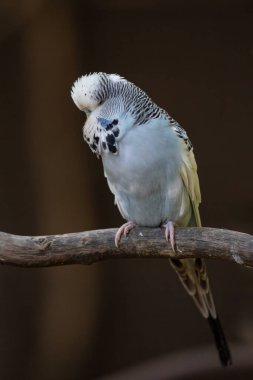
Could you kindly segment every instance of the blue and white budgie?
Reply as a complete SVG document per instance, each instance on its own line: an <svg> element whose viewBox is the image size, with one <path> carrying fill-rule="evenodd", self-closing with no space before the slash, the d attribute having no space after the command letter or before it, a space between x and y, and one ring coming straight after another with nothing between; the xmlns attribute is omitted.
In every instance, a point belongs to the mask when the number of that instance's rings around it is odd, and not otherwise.
<svg viewBox="0 0 253 380"><path fill-rule="evenodd" d="M146 93L132 83L117 74L95 73L80 77L73 85L71 94L74 102L79 109L85 112L87 119L83 128L83 136L93 152L102 158L105 174L110 189L115 197L115 201L123 218L127 221L118 231L115 238L115 245L119 245L122 235L127 235L135 225L150 227L164 226L166 239L170 240L173 250L175 246L174 237L174 225L181 226L201 226L199 211L199 205L201 198L196 164L191 143L186 133L177 122L151 100ZM226 366L231 364L230 352L218 318L209 284L205 263L201 258L179 260L171 258L170 262L182 284L194 301L204 318L208 319L211 327L222 364Z"/></svg>

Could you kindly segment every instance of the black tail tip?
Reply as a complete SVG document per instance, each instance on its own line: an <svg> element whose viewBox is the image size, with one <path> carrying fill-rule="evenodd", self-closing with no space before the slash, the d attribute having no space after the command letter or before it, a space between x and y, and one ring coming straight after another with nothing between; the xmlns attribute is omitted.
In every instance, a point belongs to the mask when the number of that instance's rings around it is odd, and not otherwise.
<svg viewBox="0 0 253 380"><path fill-rule="evenodd" d="M209 315L208 320L209 324L214 336L215 341L216 345L219 355L221 363L224 367L228 367L232 365L232 359L230 351L223 331L219 318L214 318L210 316Z"/></svg>

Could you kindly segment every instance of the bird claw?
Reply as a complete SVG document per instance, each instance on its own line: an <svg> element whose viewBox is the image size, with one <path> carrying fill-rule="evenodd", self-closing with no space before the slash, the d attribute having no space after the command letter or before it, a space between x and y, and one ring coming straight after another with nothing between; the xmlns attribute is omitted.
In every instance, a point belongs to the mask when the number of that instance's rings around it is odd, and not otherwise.
<svg viewBox="0 0 253 380"><path fill-rule="evenodd" d="M136 225L134 222L129 221L121 226L118 230L115 236L115 245L118 249L119 247L119 245L123 234L126 238L128 234Z"/></svg>
<svg viewBox="0 0 253 380"><path fill-rule="evenodd" d="M165 237L167 241L170 241L171 247L174 253L175 253L176 249L175 240L175 230L174 223L171 221L167 221L162 225L165 229Z"/></svg>

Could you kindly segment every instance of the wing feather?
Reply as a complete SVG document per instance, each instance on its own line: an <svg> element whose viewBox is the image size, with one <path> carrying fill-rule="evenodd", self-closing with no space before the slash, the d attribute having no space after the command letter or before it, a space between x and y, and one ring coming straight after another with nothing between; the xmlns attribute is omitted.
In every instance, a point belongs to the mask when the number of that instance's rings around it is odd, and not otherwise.
<svg viewBox="0 0 253 380"><path fill-rule="evenodd" d="M208 277L204 260L197 258L198 259L174 260L171 263L185 289L192 297L196 305L204 317L208 318L210 314L214 318L216 318L216 312L210 287ZM197 166L193 151L192 145L185 131L174 121L172 127L179 138L179 143L181 160L180 174L191 201L194 219L191 224L199 227L201 226L201 222L199 210L199 205L201 202L201 195L199 181L197 171Z"/></svg>
<svg viewBox="0 0 253 380"><path fill-rule="evenodd" d="M181 140L180 142L182 162L180 172L182 179L190 197L193 209L196 225L200 227L201 226L201 222L199 210L199 205L201 202L201 197L199 181L197 171L197 166L192 148L188 150L185 142Z"/></svg>
<svg viewBox="0 0 253 380"><path fill-rule="evenodd" d="M222 364L225 366L231 365L232 361L230 351L227 342L217 315L210 286L206 268L205 261L200 258L192 259L178 260L176 259L170 260L172 266L176 272L181 282L188 293L192 298L195 304L205 318L207 318L211 327ZM185 131L171 118L170 119L171 125L178 136L180 145L182 162L181 165L180 172L183 182L191 200L194 219L190 224L200 227L201 225L201 221L199 211L199 205L201 201L201 196L198 176L197 171L197 167L191 143Z"/></svg>

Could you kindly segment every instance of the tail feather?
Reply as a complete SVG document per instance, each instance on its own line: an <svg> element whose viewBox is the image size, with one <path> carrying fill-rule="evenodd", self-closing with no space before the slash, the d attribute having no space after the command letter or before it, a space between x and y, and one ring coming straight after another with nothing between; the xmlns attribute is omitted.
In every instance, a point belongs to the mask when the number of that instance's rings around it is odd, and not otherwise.
<svg viewBox="0 0 253 380"><path fill-rule="evenodd" d="M209 324L212 331L220 359L222 365L226 367L232 365L232 359L230 351L223 331L219 318L214 318L211 316L209 316L208 319Z"/></svg>
<svg viewBox="0 0 253 380"><path fill-rule="evenodd" d="M174 259L170 259L170 263L177 274L182 284L188 293L192 298L204 318L208 318L209 315L212 315L214 319L216 316L216 312L211 291L209 284L209 280L207 274L205 263L203 259L186 259L182 260Z"/></svg>
<svg viewBox="0 0 253 380"><path fill-rule="evenodd" d="M232 364L231 356L221 324L217 315L214 303L204 260L202 259L185 259L181 260L175 259L171 259L170 262L173 268L177 274L182 284L188 293L192 298L195 304L205 319L207 319L213 333L216 345L222 365L224 366L228 366Z"/></svg>

